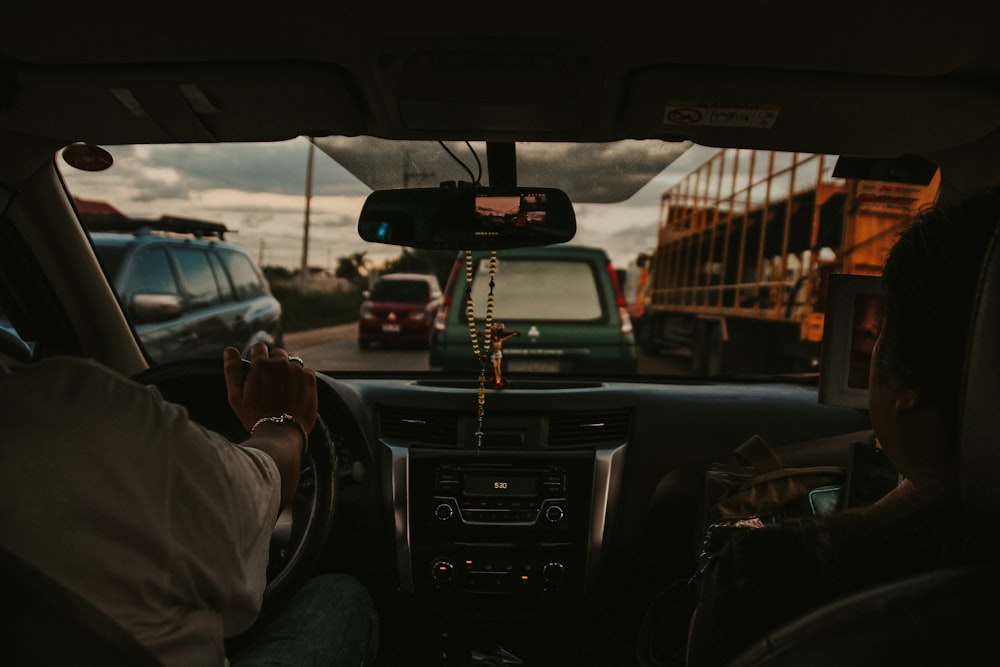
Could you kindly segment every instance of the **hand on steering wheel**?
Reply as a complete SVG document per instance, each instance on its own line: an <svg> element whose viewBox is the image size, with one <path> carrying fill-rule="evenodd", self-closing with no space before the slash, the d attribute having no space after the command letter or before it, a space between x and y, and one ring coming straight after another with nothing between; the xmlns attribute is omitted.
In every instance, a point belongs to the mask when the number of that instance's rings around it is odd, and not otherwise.
<svg viewBox="0 0 1000 667"><path fill-rule="evenodd" d="M250 372L244 372L244 364L236 347L227 347L223 352L225 377L229 404L248 432L259 419L289 413L310 434L316 421L318 405L315 372L303 365L300 358L296 357L297 363L281 348L268 349L263 343L256 343L250 350Z"/></svg>
<svg viewBox="0 0 1000 667"><path fill-rule="evenodd" d="M302 456L297 489L294 496L279 518L272 535L262 616L282 598L303 583L313 572L333 524L336 493L336 456L329 430L318 413L310 412L302 416L314 415L314 425L309 436L307 452ZM244 418L236 416L230 403L228 381L224 368L217 358L183 360L154 366L134 376L135 381L156 386L164 398L185 407L192 419L236 442L244 441L248 435ZM249 405L270 388L254 383L248 386L253 369L251 363L241 359L237 351L235 367L242 383L245 372L243 403ZM285 354L284 359L275 360L275 365L284 365L291 374L307 370L315 391L315 373L302 368ZM274 368L269 367L259 378L271 378ZM279 370L275 374L280 378L285 371Z"/></svg>

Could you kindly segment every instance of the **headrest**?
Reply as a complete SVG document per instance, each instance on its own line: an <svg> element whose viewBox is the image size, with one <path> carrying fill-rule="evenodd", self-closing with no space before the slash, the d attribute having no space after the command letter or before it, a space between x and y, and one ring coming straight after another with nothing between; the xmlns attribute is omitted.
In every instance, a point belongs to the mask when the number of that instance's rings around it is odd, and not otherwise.
<svg viewBox="0 0 1000 667"><path fill-rule="evenodd" d="M1000 228L999 226L987 249L973 306L968 343L959 428L960 457L960 475L964 505L974 520L983 520L991 527L1000 515Z"/></svg>

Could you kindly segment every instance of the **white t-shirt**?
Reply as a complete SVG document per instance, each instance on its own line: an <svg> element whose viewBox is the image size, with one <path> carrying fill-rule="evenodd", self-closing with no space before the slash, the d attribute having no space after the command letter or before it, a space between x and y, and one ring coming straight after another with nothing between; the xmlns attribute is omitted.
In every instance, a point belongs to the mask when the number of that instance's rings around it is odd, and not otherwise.
<svg viewBox="0 0 1000 667"><path fill-rule="evenodd" d="M260 610L270 536L278 512L280 479L276 463L262 451L234 444L190 421L184 408L164 401L155 389L135 383L89 360L63 357L21 366L0 355L0 540L5 548L31 563L115 619L166 665L222 665L225 661L223 638L247 629Z"/></svg>

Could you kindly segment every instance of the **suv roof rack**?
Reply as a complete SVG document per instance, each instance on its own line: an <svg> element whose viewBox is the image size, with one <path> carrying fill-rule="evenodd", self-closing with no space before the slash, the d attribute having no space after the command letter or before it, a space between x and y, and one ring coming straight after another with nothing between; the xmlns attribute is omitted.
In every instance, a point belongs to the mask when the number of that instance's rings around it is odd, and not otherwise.
<svg viewBox="0 0 1000 667"><path fill-rule="evenodd" d="M223 223L219 223L195 219L171 216L162 216L157 219L137 219L114 214L80 214L81 219L87 229L92 232L129 232L137 235L154 231L160 231L192 235L198 238L214 237L224 241L224 234L230 231Z"/></svg>

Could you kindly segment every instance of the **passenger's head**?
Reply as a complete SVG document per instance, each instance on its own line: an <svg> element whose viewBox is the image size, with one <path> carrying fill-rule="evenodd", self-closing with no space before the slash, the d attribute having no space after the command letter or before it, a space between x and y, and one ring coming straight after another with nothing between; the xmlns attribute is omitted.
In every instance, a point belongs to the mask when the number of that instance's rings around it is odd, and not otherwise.
<svg viewBox="0 0 1000 667"><path fill-rule="evenodd" d="M873 426L892 458L887 438L897 437L890 419L901 410L921 410L936 418L940 429L937 439L943 446L939 455L956 461L959 404L967 338L975 295L985 251L1000 221L1000 190L991 190L948 204L940 204L921 213L901 235L889 254L882 274L886 294L885 315L872 364L869 392ZM918 432L908 439L917 439Z"/></svg>

